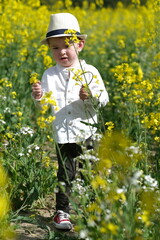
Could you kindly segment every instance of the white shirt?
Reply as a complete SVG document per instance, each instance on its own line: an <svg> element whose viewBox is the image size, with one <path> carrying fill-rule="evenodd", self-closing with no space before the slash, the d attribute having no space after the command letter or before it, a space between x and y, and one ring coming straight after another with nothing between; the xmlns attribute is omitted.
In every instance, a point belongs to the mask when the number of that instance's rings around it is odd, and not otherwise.
<svg viewBox="0 0 160 240"><path fill-rule="evenodd" d="M101 77L97 69L91 65L86 64L86 63L83 59L81 62L83 70L86 73L82 75L81 81L77 81L74 79L76 70L81 68L80 66L76 66L73 71L73 68L65 68L57 64L57 65L46 70L43 75L41 83L42 87L44 93L52 91L57 103L59 110L56 110L54 106L52 106L52 110L53 114L56 118L53 122L53 132L55 141L62 144L67 143L71 143L80 142L88 138L97 131L97 128L91 125L97 123L97 109L95 110L92 102L93 100L101 105L105 105L109 100L108 95ZM92 95L93 96L92 101L89 99L82 101L79 96L79 92L82 86L82 84L86 84L86 81Z"/></svg>

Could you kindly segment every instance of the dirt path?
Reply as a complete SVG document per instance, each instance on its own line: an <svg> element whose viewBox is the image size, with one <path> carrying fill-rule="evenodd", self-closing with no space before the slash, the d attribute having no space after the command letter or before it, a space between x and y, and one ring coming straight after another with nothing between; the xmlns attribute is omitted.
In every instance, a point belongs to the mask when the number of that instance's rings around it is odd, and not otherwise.
<svg viewBox="0 0 160 240"><path fill-rule="evenodd" d="M52 218L54 213L54 209L46 207L47 208L39 208L32 210L24 211L18 214L13 224L16 228L16 233L17 235L16 240L74 240L78 239L77 233L72 230L73 231L59 231L55 229L52 223ZM51 196L47 201L52 201Z"/></svg>

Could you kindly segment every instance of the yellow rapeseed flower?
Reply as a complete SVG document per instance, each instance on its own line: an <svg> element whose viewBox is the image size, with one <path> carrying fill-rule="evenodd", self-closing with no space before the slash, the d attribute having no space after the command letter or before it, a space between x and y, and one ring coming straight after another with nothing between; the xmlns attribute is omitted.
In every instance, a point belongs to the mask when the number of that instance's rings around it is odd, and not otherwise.
<svg viewBox="0 0 160 240"><path fill-rule="evenodd" d="M47 118L46 119L45 121L48 123L52 123L55 119L55 116L50 116Z"/></svg>
<svg viewBox="0 0 160 240"><path fill-rule="evenodd" d="M52 67L52 58L51 57L47 55L48 56L44 56L43 63L46 68L48 68Z"/></svg>
<svg viewBox="0 0 160 240"><path fill-rule="evenodd" d="M53 95L53 93L51 90L50 92L46 92L43 97L41 101L40 100L40 104L44 105L45 104L49 104L55 107L58 107L56 100Z"/></svg>
<svg viewBox="0 0 160 240"><path fill-rule="evenodd" d="M121 200L122 202L126 202L126 197L124 193L123 192L119 193L116 192L113 196L113 197L116 201Z"/></svg>
<svg viewBox="0 0 160 240"><path fill-rule="evenodd" d="M40 75L39 74L34 72L35 73L31 73L30 78L29 82L30 80L30 84L37 83L39 80L36 78Z"/></svg>
<svg viewBox="0 0 160 240"><path fill-rule="evenodd" d="M7 175L2 166L1 164L0 167L0 188L5 188L7 186L7 182L8 180Z"/></svg>
<svg viewBox="0 0 160 240"><path fill-rule="evenodd" d="M123 49L124 47L125 49L125 41L123 39L119 39L121 40L118 40L118 44L119 48Z"/></svg>
<svg viewBox="0 0 160 240"><path fill-rule="evenodd" d="M107 232L107 228L105 227L100 227L100 232L103 234Z"/></svg>
<svg viewBox="0 0 160 240"><path fill-rule="evenodd" d="M41 116L37 118L37 123L40 128L42 128L42 129L47 127L47 125L44 117L42 116Z"/></svg>
<svg viewBox="0 0 160 240"><path fill-rule="evenodd" d="M28 0L27 2L29 6L35 7L39 7L41 3L40 2L39 0Z"/></svg>
<svg viewBox="0 0 160 240"><path fill-rule="evenodd" d="M7 195L5 194L4 194L0 196L0 220L2 220L7 214L9 210L9 200Z"/></svg>
<svg viewBox="0 0 160 240"><path fill-rule="evenodd" d="M102 7L104 4L104 0L96 0L96 5L100 7Z"/></svg>
<svg viewBox="0 0 160 240"><path fill-rule="evenodd" d="M111 122L106 122L105 125L107 126L107 130L110 131L112 131L114 127L114 123L110 121Z"/></svg>
<svg viewBox="0 0 160 240"><path fill-rule="evenodd" d="M53 142L54 141L53 138L52 138L48 135L47 134L47 138L49 142Z"/></svg>
<svg viewBox="0 0 160 240"><path fill-rule="evenodd" d="M159 130L160 130L160 113L156 113L152 112L150 113L149 114L149 115L144 117L144 118L141 122L148 128L152 130L154 133Z"/></svg>
<svg viewBox="0 0 160 240"><path fill-rule="evenodd" d="M5 118L4 117L0 112L0 118L1 120Z"/></svg>
<svg viewBox="0 0 160 240"><path fill-rule="evenodd" d="M65 31L64 34L68 34L71 36L67 37L66 37L65 41L66 45L70 46L71 45L75 43L79 43L80 40L78 38L76 34L76 31L71 29L69 29Z"/></svg>
<svg viewBox="0 0 160 240"><path fill-rule="evenodd" d="M11 95L14 100L17 96L17 93L14 91L10 93L12 94Z"/></svg>
<svg viewBox="0 0 160 240"><path fill-rule="evenodd" d="M1 236L0 234L1 239L6 240L16 240L16 235L14 231L11 227L7 226L9 227L6 227L6 224L3 229Z"/></svg>
<svg viewBox="0 0 160 240"><path fill-rule="evenodd" d="M97 206L99 205L95 202L93 203L91 203L87 208L87 212L92 212L90 213L95 212L99 214L103 211L102 210L100 207L101 206ZM92 216L93 220L95 220L95 216L94 215Z"/></svg>
<svg viewBox="0 0 160 240"><path fill-rule="evenodd" d="M144 222L146 226L150 226L151 224L150 219L149 221L150 216L149 212L144 210L141 216L142 221Z"/></svg>
<svg viewBox="0 0 160 240"><path fill-rule="evenodd" d="M155 138L154 136L154 140L158 142L160 142L160 137L156 136Z"/></svg>
<svg viewBox="0 0 160 240"><path fill-rule="evenodd" d="M38 50L38 54L36 55L41 56L45 57L47 55L48 51L48 46L46 45L41 45Z"/></svg>
<svg viewBox="0 0 160 240"><path fill-rule="evenodd" d="M131 0L132 4L140 5L140 0Z"/></svg>
<svg viewBox="0 0 160 240"><path fill-rule="evenodd" d="M49 105L42 105L42 110L39 112L44 115L47 111L49 109Z"/></svg>
<svg viewBox="0 0 160 240"><path fill-rule="evenodd" d="M72 4L72 1L70 0L65 0L65 6L67 9L71 8Z"/></svg>
<svg viewBox="0 0 160 240"><path fill-rule="evenodd" d="M42 163L46 166L44 167L49 167L50 165L50 157L46 156L47 157L42 158Z"/></svg>
<svg viewBox="0 0 160 240"><path fill-rule="evenodd" d="M116 235L117 234L118 226L112 223L108 223L106 226L107 229L114 235Z"/></svg>
<svg viewBox="0 0 160 240"><path fill-rule="evenodd" d="M4 78L0 79L0 84L2 84L2 86L8 88L12 88L12 84L9 80L8 78Z"/></svg>
<svg viewBox="0 0 160 240"><path fill-rule="evenodd" d="M5 135L7 138L12 139L14 135L13 132L7 132Z"/></svg>
<svg viewBox="0 0 160 240"><path fill-rule="evenodd" d="M99 166L99 163L101 167L101 161L102 163L106 160L110 163L111 167L113 165L121 167L123 167L123 169L126 169L132 166L133 162L131 158L127 155L126 149L130 147L131 143L131 141L126 137L122 134L117 132L112 132L112 134L108 134L107 130L105 134L103 137L100 142L99 146L99 150L98 152L100 160L98 164ZM106 166L104 164L104 170Z"/></svg>
<svg viewBox="0 0 160 240"><path fill-rule="evenodd" d="M103 188L101 189L106 188L106 184L107 184L106 180L102 177L98 175L97 174L91 182L92 187L96 189L97 187L97 189L101 188Z"/></svg>

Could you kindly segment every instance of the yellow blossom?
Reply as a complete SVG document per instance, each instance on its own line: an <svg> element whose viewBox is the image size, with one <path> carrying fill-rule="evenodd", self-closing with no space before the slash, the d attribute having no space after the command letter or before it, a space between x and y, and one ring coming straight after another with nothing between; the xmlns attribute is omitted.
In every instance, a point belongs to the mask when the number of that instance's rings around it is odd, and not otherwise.
<svg viewBox="0 0 160 240"><path fill-rule="evenodd" d="M35 7L39 7L40 5L40 1L38 0L28 0L27 2L29 6Z"/></svg>
<svg viewBox="0 0 160 240"><path fill-rule="evenodd" d="M43 104L42 109L40 112L41 114L45 114L49 108L49 106L48 105L44 105Z"/></svg>
<svg viewBox="0 0 160 240"><path fill-rule="evenodd" d="M156 136L154 139L155 141L160 142L160 137Z"/></svg>
<svg viewBox="0 0 160 240"><path fill-rule="evenodd" d="M53 138L52 138L48 135L47 134L47 138L49 142L53 142L54 141Z"/></svg>
<svg viewBox="0 0 160 240"><path fill-rule="evenodd" d="M53 93L51 90L50 92L46 92L43 97L41 101L40 100L40 104L44 105L45 104L49 104L55 107L58 107L56 100L53 95ZM42 109L45 110L45 107Z"/></svg>
<svg viewBox="0 0 160 240"><path fill-rule="evenodd" d="M152 112L147 116L146 115L142 121L141 121L147 128L151 129L156 132L157 131L160 129L160 113L156 113Z"/></svg>
<svg viewBox="0 0 160 240"><path fill-rule="evenodd" d="M42 161L44 163L45 167L49 167L50 165L50 157L47 156L43 158Z"/></svg>
<svg viewBox="0 0 160 240"><path fill-rule="evenodd" d="M144 211L143 212L141 216L142 221L144 222L146 226L149 226L151 223L149 219L150 214L148 213L150 212Z"/></svg>
<svg viewBox="0 0 160 240"><path fill-rule="evenodd" d="M114 123L112 122L106 122L105 124L107 127L108 132L109 131L113 130L114 126Z"/></svg>
<svg viewBox="0 0 160 240"><path fill-rule="evenodd" d="M125 43L123 39L119 40L118 39L118 44L119 48L123 48L121 49L125 48Z"/></svg>
<svg viewBox="0 0 160 240"><path fill-rule="evenodd" d="M72 5L72 1L70 0L65 0L65 5L68 10Z"/></svg>
<svg viewBox="0 0 160 240"><path fill-rule="evenodd" d="M5 188L6 184L7 186L7 182L8 180L7 175L3 168L1 164L0 165L0 188Z"/></svg>
<svg viewBox="0 0 160 240"><path fill-rule="evenodd" d="M98 187L102 188L105 188L106 186L106 180L103 178L97 175L96 175L92 181L91 184L93 187L94 188L100 188Z"/></svg>
<svg viewBox="0 0 160 240"><path fill-rule="evenodd" d="M0 119L4 119L4 117L0 112Z"/></svg>
<svg viewBox="0 0 160 240"><path fill-rule="evenodd" d="M70 35L70 37L66 37L65 41L66 45L70 45L69 46L75 43L79 43L80 40L78 38L76 34L76 31L71 29L69 29L65 31L64 34L69 35Z"/></svg>
<svg viewBox="0 0 160 240"><path fill-rule="evenodd" d="M4 215L5 217L9 210L9 200L6 194L2 195L0 197L0 221L1 221L3 217L4 219Z"/></svg>
<svg viewBox="0 0 160 240"><path fill-rule="evenodd" d="M37 118L37 124L38 124L41 129L42 127L42 129L47 127L47 125L45 121L45 118L42 116L41 116Z"/></svg>
<svg viewBox="0 0 160 240"><path fill-rule="evenodd" d="M38 50L38 57L40 55L44 57L45 57L48 51L48 46L46 45L41 45Z"/></svg>
<svg viewBox="0 0 160 240"><path fill-rule="evenodd" d="M14 100L17 96L17 94L14 90L13 92L11 92L12 97Z"/></svg>
<svg viewBox="0 0 160 240"><path fill-rule="evenodd" d="M96 0L96 4L101 7L103 6L104 2L104 0Z"/></svg>
<svg viewBox="0 0 160 240"><path fill-rule="evenodd" d="M8 78L4 78L0 79L0 84L2 84L2 86L8 88L12 88L12 84L9 80Z"/></svg>
<svg viewBox="0 0 160 240"><path fill-rule="evenodd" d="M39 127L43 129L44 128L48 127L48 125L52 123L52 121L56 120L55 119L55 116L50 116L47 118L43 117L45 116L40 116L39 118L38 116L37 123L39 126Z"/></svg>
<svg viewBox="0 0 160 240"><path fill-rule="evenodd" d="M44 56L43 62L45 67L48 68L50 68L52 65L52 58L51 57L47 55L48 56Z"/></svg>
<svg viewBox="0 0 160 240"><path fill-rule="evenodd" d="M107 228L105 227L100 227L100 232L103 234L107 232Z"/></svg>
<svg viewBox="0 0 160 240"><path fill-rule="evenodd" d="M131 2L134 4L139 5L140 5L140 0L132 0Z"/></svg>
<svg viewBox="0 0 160 240"><path fill-rule="evenodd" d="M40 75L37 73L31 73L30 78L30 84L37 83L39 80L36 78Z"/></svg>
<svg viewBox="0 0 160 240"><path fill-rule="evenodd" d="M85 74L86 73L83 69L79 69L73 68L69 70L73 73L72 79L76 81L76 83L74 84L78 85L82 86L82 85L88 89L89 85L88 87L89 83L88 85L86 81Z"/></svg>
<svg viewBox="0 0 160 240"><path fill-rule="evenodd" d="M106 160L106 158L112 167L112 164L115 164L115 166L123 167L123 170L127 169L132 166L133 162L131 158L127 155L126 150L130 145L131 143L129 139L122 134L121 133L113 132L110 134L109 135L107 131L101 140L101 141L99 145L99 154L100 160L98 164L99 166L99 163L102 167L101 162L103 163ZM104 164L104 170L106 166Z"/></svg>
<svg viewBox="0 0 160 240"><path fill-rule="evenodd" d="M117 201L117 200L121 200L122 202L126 202L126 197L124 193L122 192L114 194L113 198Z"/></svg>
<svg viewBox="0 0 160 240"><path fill-rule="evenodd" d="M106 226L107 229L114 235L116 235L117 234L118 226L112 223L108 223Z"/></svg>
<svg viewBox="0 0 160 240"><path fill-rule="evenodd" d="M48 123L52 123L55 119L55 116L50 116L47 118L46 119L45 121Z"/></svg>
<svg viewBox="0 0 160 240"><path fill-rule="evenodd" d="M102 209L96 204L98 203L91 203L87 208L88 213L89 212L93 212L96 211L97 213L101 213L102 211ZM95 219L94 215L93 218L92 216L93 220Z"/></svg>
<svg viewBox="0 0 160 240"><path fill-rule="evenodd" d="M6 138L12 139L14 135L13 132L7 132L5 135L8 137Z"/></svg>

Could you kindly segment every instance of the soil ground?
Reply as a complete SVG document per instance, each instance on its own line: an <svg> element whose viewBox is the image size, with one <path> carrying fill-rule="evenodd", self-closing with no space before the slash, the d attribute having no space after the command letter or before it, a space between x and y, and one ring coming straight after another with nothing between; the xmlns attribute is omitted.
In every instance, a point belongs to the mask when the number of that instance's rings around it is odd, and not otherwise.
<svg viewBox="0 0 160 240"><path fill-rule="evenodd" d="M54 228L52 221L52 218L54 214L54 208L51 203L54 203L54 200L52 196L48 196L46 202L47 203L45 207L41 207L29 210L26 210L19 213L12 224L15 226L16 230L16 240L74 240L78 239L78 235L77 234L74 230L68 231L60 231Z"/></svg>

